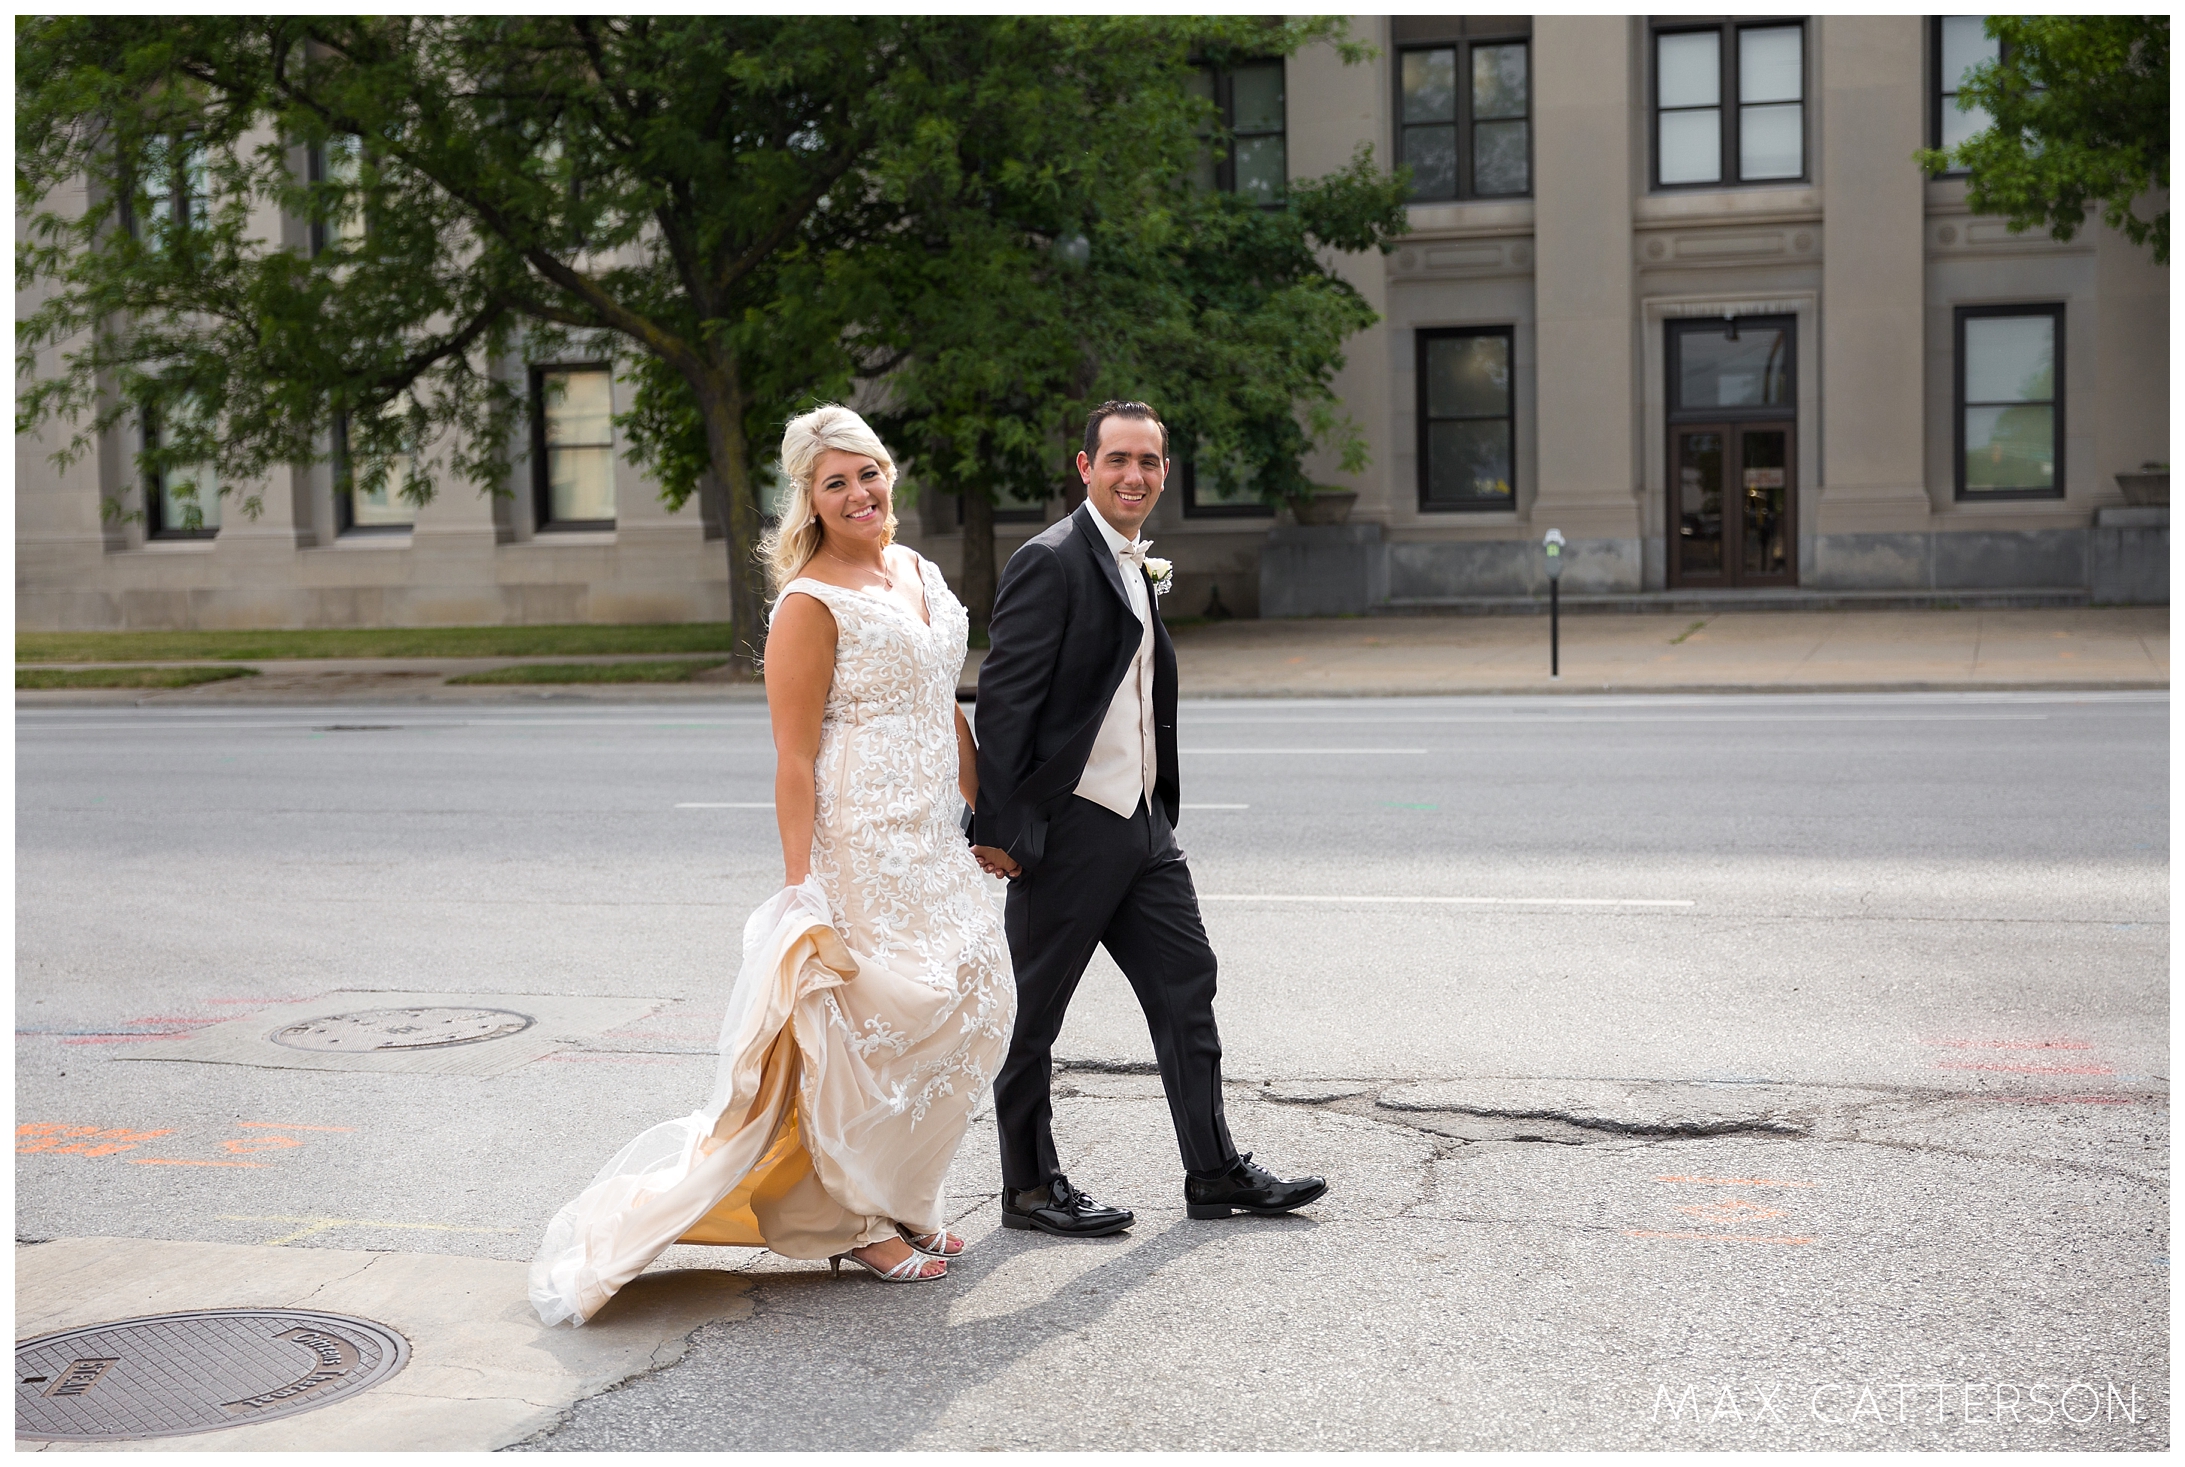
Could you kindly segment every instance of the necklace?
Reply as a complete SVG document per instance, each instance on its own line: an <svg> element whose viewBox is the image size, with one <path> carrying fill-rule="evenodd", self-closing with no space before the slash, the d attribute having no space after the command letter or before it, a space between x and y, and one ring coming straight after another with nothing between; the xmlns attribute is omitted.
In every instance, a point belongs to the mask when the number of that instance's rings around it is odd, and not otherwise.
<svg viewBox="0 0 2185 1467"><path fill-rule="evenodd" d="M869 564L853 561L830 548L826 553L838 563L853 570L868 570L873 569ZM885 588L891 593L895 590L893 578L886 566L884 559L878 569Z"/></svg>

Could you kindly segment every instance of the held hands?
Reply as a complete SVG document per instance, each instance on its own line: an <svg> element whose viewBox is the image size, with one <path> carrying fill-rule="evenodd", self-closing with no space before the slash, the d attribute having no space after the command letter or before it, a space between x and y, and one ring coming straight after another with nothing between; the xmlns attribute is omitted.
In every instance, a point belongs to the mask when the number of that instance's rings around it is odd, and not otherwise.
<svg viewBox="0 0 2185 1467"><path fill-rule="evenodd" d="M1022 867L1004 851L990 846L972 845L971 850L979 865L987 874L1008 879L1015 879L1022 874Z"/></svg>

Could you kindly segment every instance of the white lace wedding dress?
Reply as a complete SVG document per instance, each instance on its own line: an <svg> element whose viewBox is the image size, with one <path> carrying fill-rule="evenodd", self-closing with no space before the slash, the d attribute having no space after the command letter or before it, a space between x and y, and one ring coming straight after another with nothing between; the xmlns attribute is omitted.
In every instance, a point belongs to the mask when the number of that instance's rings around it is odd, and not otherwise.
<svg viewBox="0 0 2185 1467"><path fill-rule="evenodd" d="M975 1106L1005 1056L1017 1001L1006 940L957 823L955 688L967 648L968 618L933 566L919 561L930 626L893 598L798 578L782 593L807 592L830 608L839 636L816 766L817 812L810 878L768 900L745 924L743 964L728 995L715 1089L702 1110L642 1132L551 1223L529 1274L529 1296L545 1322L585 1321L671 1242L767 1247L792 1258L817 1259L895 1235L896 1222L922 1234L944 1226L942 1184Z"/></svg>

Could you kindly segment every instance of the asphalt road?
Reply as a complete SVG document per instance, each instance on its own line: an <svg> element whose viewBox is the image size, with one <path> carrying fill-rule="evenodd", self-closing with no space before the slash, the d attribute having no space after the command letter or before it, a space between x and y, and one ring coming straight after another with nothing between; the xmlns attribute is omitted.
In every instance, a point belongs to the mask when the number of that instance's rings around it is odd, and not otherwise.
<svg viewBox="0 0 2185 1467"><path fill-rule="evenodd" d="M1269 1165L1330 1175L1329 1201L1294 1219L1190 1224L1135 1002L1103 957L1082 987L1059 1051L1068 1063L1058 1122L1073 1179L1140 1212L1127 1239L1071 1245L996 1231L992 1125L975 1122L953 1180L975 1252L940 1286L886 1292L750 1251L672 1250L662 1268L733 1268L752 1310L701 1331L680 1363L583 1403L535 1447L2152 1447L2168 1443L2168 698L2160 693L1238 701L1185 706L1183 836L1219 953L1232 1130ZM18 1156L18 1238L120 1236L528 1258L543 1223L631 1133L699 1102L744 915L779 882L762 708L41 709L17 714L17 1123L127 1131L122 1150ZM638 1018L568 1028L555 1052L496 1074L333 1072L206 1061L213 1024L318 1014L320 994L361 991L629 999Z"/></svg>

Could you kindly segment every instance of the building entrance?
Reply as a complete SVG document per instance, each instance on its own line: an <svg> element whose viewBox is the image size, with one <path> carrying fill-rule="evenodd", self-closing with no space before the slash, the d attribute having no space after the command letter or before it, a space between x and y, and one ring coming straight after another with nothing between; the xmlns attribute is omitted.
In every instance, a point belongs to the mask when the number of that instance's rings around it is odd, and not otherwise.
<svg viewBox="0 0 2185 1467"><path fill-rule="evenodd" d="M1795 585L1796 581L1794 318L1772 317L1671 322L1668 334L1669 425L1669 583L1682 587Z"/></svg>

